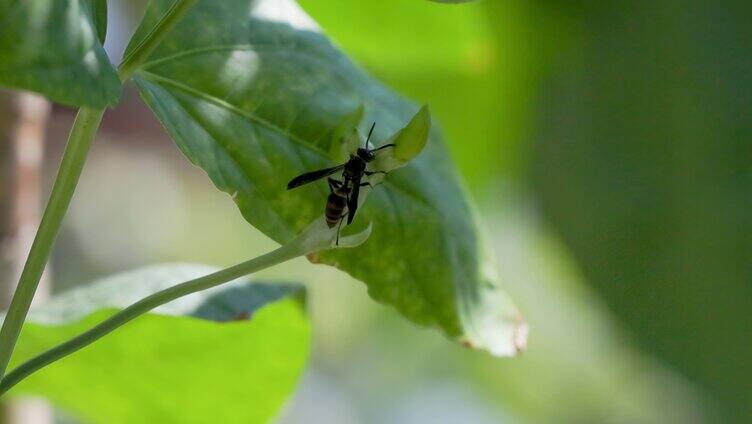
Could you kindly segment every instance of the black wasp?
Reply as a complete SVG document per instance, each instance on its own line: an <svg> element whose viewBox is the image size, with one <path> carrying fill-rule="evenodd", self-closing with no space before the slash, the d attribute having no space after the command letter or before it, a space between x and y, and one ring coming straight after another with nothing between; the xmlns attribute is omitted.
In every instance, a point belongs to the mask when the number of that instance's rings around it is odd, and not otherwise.
<svg viewBox="0 0 752 424"><path fill-rule="evenodd" d="M357 211L360 186L371 186L369 182L360 182L364 175L368 176L379 173L386 173L382 171L366 171L366 165L375 158L375 152L388 147L393 147L395 144L387 144L372 150L368 147L371 136L375 127L375 122L371 128L368 135L365 148L358 148L355 154L351 154L348 161L337 166L302 174L290 181L287 186L288 190L323 178L342 170L342 181L328 177L328 182L330 190L325 210L326 221L329 228L333 228L338 222L340 226L347 215L347 225L351 224ZM338 228L337 243L339 239L339 230ZM347 213L343 212L347 206Z"/></svg>

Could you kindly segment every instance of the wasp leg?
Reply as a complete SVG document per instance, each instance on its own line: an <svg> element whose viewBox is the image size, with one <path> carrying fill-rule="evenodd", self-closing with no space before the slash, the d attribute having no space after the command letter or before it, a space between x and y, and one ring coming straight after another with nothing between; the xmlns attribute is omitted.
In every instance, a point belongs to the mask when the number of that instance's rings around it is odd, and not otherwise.
<svg viewBox="0 0 752 424"><path fill-rule="evenodd" d="M339 218L339 222L337 230L336 242L335 245L338 246L339 242L340 233L341 227L345 217L349 214L345 213Z"/></svg>
<svg viewBox="0 0 752 424"><path fill-rule="evenodd" d="M372 189L379 185L383 184L383 181L375 185L373 185L369 182L361 183L360 186L362 187L367 186L371 188Z"/></svg>
<svg viewBox="0 0 752 424"><path fill-rule="evenodd" d="M340 188L343 184L343 182L332 178L328 178L328 184L331 191L333 191L338 188Z"/></svg>
<svg viewBox="0 0 752 424"><path fill-rule="evenodd" d="M369 176L376 174L381 174L388 175L388 172L382 171L364 171L364 175ZM362 186L368 186L372 188L372 189L381 184L383 184L383 181L380 182L374 186L369 182L359 184Z"/></svg>
<svg viewBox="0 0 752 424"><path fill-rule="evenodd" d="M334 245L338 245L339 241L340 230L345 217L348 216L349 212L350 212L348 207L348 210L340 217L337 232L336 244ZM350 193L349 190L346 194L346 204L350 206ZM342 184L343 183L335 180L335 182Z"/></svg>

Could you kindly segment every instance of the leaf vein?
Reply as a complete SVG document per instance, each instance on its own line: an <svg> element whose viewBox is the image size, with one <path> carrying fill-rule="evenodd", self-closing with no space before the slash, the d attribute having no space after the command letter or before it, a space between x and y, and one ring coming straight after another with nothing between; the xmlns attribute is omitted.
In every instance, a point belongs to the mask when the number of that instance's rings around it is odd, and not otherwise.
<svg viewBox="0 0 752 424"><path fill-rule="evenodd" d="M328 154L318 147L307 142L298 136L256 115L239 108L226 101L182 83L173 79L142 70L138 70L138 74L157 83L162 83L176 88L216 105L224 108L256 123L279 133L287 137L297 145L319 155L322 159L329 160ZM384 183L389 186L399 190L420 203L428 207L432 207L430 203L410 190L404 188L388 179L384 179Z"/></svg>

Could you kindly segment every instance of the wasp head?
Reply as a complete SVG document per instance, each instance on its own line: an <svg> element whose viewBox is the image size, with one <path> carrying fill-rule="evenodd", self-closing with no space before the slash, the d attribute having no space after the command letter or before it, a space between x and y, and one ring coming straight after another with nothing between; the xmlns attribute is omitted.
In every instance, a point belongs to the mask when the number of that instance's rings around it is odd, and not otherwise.
<svg viewBox="0 0 752 424"><path fill-rule="evenodd" d="M368 162L372 161L375 157L375 156L372 151L366 148L358 148L357 151L357 156L361 159L366 162Z"/></svg>

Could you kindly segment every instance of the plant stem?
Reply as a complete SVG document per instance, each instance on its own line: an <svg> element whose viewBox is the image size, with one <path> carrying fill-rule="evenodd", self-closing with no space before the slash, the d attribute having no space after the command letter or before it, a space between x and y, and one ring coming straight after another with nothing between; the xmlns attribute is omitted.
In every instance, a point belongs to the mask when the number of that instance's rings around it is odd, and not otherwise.
<svg viewBox="0 0 752 424"><path fill-rule="evenodd" d="M172 28L198 0L174 0L164 14L161 16L154 26L136 45L132 50L130 48L119 67L118 71L121 81L127 80L148 57L164 38Z"/></svg>
<svg viewBox="0 0 752 424"><path fill-rule="evenodd" d="M8 374L0 383L0 395L2 395L19 382L45 366L75 352L99 339L139 316L159 306L186 295L214 287L266 268L300 256L307 252L298 244L293 243L284 245L273 251L261 256L205 276L179 284L151 295L133 304L119 312L87 331L23 363Z"/></svg>
<svg viewBox="0 0 752 424"><path fill-rule="evenodd" d="M63 218L67 210L85 162L87 154L102 118L104 111L82 108L75 119L54 185L46 208L5 319L0 330L0 378L4 375L24 321L50 253L52 245L56 237Z"/></svg>
<svg viewBox="0 0 752 424"><path fill-rule="evenodd" d="M3 378L24 322L64 216L68 208L88 153L92 141L97 131L105 109L97 110L80 108L69 137L65 152L46 208L5 319L0 330L0 379ZM197 0L175 0L148 33L123 60L118 71L121 81L125 82L137 69Z"/></svg>

